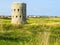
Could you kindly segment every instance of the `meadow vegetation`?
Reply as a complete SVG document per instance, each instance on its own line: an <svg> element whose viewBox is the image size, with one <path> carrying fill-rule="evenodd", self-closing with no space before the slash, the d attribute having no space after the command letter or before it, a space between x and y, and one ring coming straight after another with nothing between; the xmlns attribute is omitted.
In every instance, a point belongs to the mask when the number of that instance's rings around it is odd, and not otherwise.
<svg viewBox="0 0 60 45"><path fill-rule="evenodd" d="M0 19L0 45L60 45L60 18L27 18L27 20L28 24L15 25L11 24L11 19Z"/></svg>

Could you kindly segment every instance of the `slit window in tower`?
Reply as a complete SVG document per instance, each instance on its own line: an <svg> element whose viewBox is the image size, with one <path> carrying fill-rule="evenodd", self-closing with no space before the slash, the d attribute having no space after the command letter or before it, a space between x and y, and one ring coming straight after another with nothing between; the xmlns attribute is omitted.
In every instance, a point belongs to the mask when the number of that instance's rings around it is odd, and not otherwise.
<svg viewBox="0 0 60 45"><path fill-rule="evenodd" d="M16 18L18 17L17 15Z"/></svg>
<svg viewBox="0 0 60 45"><path fill-rule="evenodd" d="M20 17L21 19L21 16Z"/></svg>
<svg viewBox="0 0 60 45"><path fill-rule="evenodd" d="M18 11L19 13L19 8Z"/></svg>

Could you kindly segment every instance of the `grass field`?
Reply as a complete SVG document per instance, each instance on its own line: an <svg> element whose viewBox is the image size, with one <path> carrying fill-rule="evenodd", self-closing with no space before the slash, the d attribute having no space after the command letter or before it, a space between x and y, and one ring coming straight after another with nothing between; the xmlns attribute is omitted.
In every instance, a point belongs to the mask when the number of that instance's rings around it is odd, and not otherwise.
<svg viewBox="0 0 60 45"><path fill-rule="evenodd" d="M17 25L13 25L11 24L11 20L9 19L0 19L0 45L60 45L60 18L27 18L27 23L29 24L22 24L18 26Z"/></svg>

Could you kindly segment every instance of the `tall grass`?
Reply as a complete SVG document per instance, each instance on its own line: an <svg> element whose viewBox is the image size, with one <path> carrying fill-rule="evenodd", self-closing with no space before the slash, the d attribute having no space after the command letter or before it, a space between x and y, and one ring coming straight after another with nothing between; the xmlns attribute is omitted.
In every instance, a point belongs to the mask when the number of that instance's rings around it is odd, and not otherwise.
<svg viewBox="0 0 60 45"><path fill-rule="evenodd" d="M9 21L11 20L6 20L6 19L5 20L3 19L2 22L0 22L2 24L0 24L1 26L0 26L0 45L60 45L60 24L55 24L54 26L53 24L49 24L47 25L47 23L49 22L49 23L52 23L50 22L51 20L47 22L46 22L46 20L49 20L49 19L45 19L43 20L43 23L38 23L41 22L42 20L39 19L34 20L34 18L33 18L33 21L31 19L28 20L28 22L30 24L20 25L18 26L16 25L15 26L11 24L10 23ZM39 20L39 22L37 22L37 20ZM54 23L57 23L53 21ZM8 24L6 22L9 22ZM33 24L33 22L36 24ZM35 23L34 21L36 21ZM44 21L45 21L45 24ZM31 21L32 21L32 22ZM57 21L58 22L58 21Z"/></svg>

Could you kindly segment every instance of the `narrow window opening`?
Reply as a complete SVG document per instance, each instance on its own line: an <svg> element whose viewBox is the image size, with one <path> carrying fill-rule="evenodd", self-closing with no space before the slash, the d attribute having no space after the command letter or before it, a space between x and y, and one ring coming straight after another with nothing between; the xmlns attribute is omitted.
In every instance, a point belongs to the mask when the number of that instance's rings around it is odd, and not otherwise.
<svg viewBox="0 0 60 45"><path fill-rule="evenodd" d="M21 19L21 16L20 17Z"/></svg>
<svg viewBox="0 0 60 45"><path fill-rule="evenodd" d="M19 8L18 11L19 13Z"/></svg>
<svg viewBox="0 0 60 45"><path fill-rule="evenodd" d="M18 17L17 15L16 18Z"/></svg>

